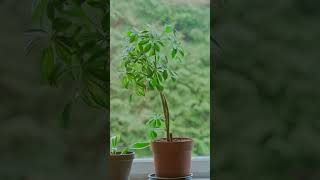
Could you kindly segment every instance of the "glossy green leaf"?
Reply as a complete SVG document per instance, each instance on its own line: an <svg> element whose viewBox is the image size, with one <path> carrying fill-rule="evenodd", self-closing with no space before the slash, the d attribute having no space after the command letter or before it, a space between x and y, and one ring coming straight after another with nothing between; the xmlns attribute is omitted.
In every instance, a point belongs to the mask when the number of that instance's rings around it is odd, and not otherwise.
<svg viewBox="0 0 320 180"><path fill-rule="evenodd" d="M142 149L146 148L150 146L150 143L148 142L136 142L138 143L134 143L133 146L132 144L130 148L133 149Z"/></svg>
<svg viewBox="0 0 320 180"><path fill-rule="evenodd" d="M149 138L152 140L156 139L158 135L157 134L155 131L150 131L149 134Z"/></svg>

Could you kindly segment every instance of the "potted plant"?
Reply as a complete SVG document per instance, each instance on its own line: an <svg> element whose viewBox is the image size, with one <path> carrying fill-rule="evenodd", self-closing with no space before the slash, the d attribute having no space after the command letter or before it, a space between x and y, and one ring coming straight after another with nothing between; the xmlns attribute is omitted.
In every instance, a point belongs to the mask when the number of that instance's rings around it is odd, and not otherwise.
<svg viewBox="0 0 320 180"><path fill-rule="evenodd" d="M135 29L127 33L128 42L124 51L122 58L122 64L125 70L122 79L124 87L135 91L138 96L143 96L150 91L154 91L159 94L163 112L163 116L157 116L149 120L146 124L152 129L148 134L154 139L151 143L151 146L154 157L155 172L157 177L172 178L183 177L190 176L190 170L192 147L193 141L189 138L174 137L172 131L171 133L169 107L167 99L165 95L165 82L170 79L176 81L177 75L170 64L176 62L180 62L184 56L184 52L176 36L176 32L170 25L166 25L163 30L164 31L158 32L153 26L148 25L141 30ZM153 129L161 129L163 124L166 136L163 138L157 138L157 132Z"/></svg>
<svg viewBox="0 0 320 180"><path fill-rule="evenodd" d="M118 135L110 138L111 145L110 154L110 178L113 180L127 180L129 176L133 160L135 155L134 150L143 149L147 147L149 147L150 143L148 142L143 142L135 143L132 145L128 147L121 149L119 147L120 140L120 136Z"/></svg>

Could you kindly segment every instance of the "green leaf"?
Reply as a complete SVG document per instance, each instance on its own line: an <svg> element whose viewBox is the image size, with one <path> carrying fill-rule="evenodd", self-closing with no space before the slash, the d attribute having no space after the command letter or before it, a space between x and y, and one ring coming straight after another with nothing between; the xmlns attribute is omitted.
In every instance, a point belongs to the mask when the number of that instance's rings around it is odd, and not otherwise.
<svg viewBox="0 0 320 180"><path fill-rule="evenodd" d="M124 76L122 79L122 83L125 88L128 89L129 81L129 80L128 76Z"/></svg>
<svg viewBox="0 0 320 180"><path fill-rule="evenodd" d="M149 56L155 56L155 49L153 47L149 54Z"/></svg>
<svg viewBox="0 0 320 180"><path fill-rule="evenodd" d="M147 53L151 48L151 44L149 44L151 43L147 44L145 48L144 47L144 52Z"/></svg>
<svg viewBox="0 0 320 180"><path fill-rule="evenodd" d="M137 40L137 36L135 35L134 35L130 37L130 41L128 42L132 43L136 41Z"/></svg>
<svg viewBox="0 0 320 180"><path fill-rule="evenodd" d="M131 37L134 33L132 31L128 31L127 34L128 37Z"/></svg>
<svg viewBox="0 0 320 180"><path fill-rule="evenodd" d="M32 20L35 24L36 23L40 22L43 17L44 13L45 13L48 1L49 0L37 0L34 5L33 7L32 14Z"/></svg>
<svg viewBox="0 0 320 180"><path fill-rule="evenodd" d="M103 108L108 108L110 103L109 102L109 97L107 91L107 87L106 83L102 83L98 81L94 78L87 74L84 74L83 80L85 83L84 89L85 88L86 88L89 94L89 97L98 107Z"/></svg>
<svg viewBox="0 0 320 180"><path fill-rule="evenodd" d="M159 91L163 91L164 89L163 85L160 83L158 83L157 86L156 86Z"/></svg>
<svg viewBox="0 0 320 180"><path fill-rule="evenodd" d="M165 81L167 79L168 75L168 74L167 70L164 70L162 74L162 75Z"/></svg>
<svg viewBox="0 0 320 180"><path fill-rule="evenodd" d="M49 2L47 6L47 17L52 21L55 17L55 7L53 2Z"/></svg>
<svg viewBox="0 0 320 180"><path fill-rule="evenodd" d="M111 137L111 145L112 149L117 149L119 143L121 138L120 135L116 135L116 136Z"/></svg>
<svg viewBox="0 0 320 180"><path fill-rule="evenodd" d="M179 52L180 53L182 57L184 57L184 53L183 50L180 49Z"/></svg>
<svg viewBox="0 0 320 180"><path fill-rule="evenodd" d="M157 133L154 131L150 131L149 133L149 137L152 141L153 140L157 138Z"/></svg>
<svg viewBox="0 0 320 180"><path fill-rule="evenodd" d="M132 144L130 148L133 149L142 149L146 148L150 146L150 143L148 142L136 142L138 143L134 143L133 146Z"/></svg>
<svg viewBox="0 0 320 180"><path fill-rule="evenodd" d="M159 41L158 42L163 48L165 46L163 42Z"/></svg>
<svg viewBox="0 0 320 180"><path fill-rule="evenodd" d="M150 82L150 83L152 87L152 88L156 88L158 83L156 78L152 78Z"/></svg>
<svg viewBox="0 0 320 180"><path fill-rule="evenodd" d="M63 62L67 64L71 64L72 60L71 53L69 49L65 47L67 46L65 45L64 45L58 41L55 44L55 46L56 52L59 57Z"/></svg>
<svg viewBox="0 0 320 180"><path fill-rule="evenodd" d="M126 148L122 150L121 154L128 154L129 150L130 149Z"/></svg>
<svg viewBox="0 0 320 180"><path fill-rule="evenodd" d="M171 78L173 81L176 81L177 77L177 74L173 71L169 71Z"/></svg>
<svg viewBox="0 0 320 180"><path fill-rule="evenodd" d="M155 44L154 47L155 50L159 52L160 50L160 49L159 45Z"/></svg>
<svg viewBox="0 0 320 180"><path fill-rule="evenodd" d="M144 39L142 40L137 44L142 45L143 45L149 42L149 39Z"/></svg>
<svg viewBox="0 0 320 180"><path fill-rule="evenodd" d="M140 96L145 96L145 91L144 87L138 86L136 89L136 94Z"/></svg>
<svg viewBox="0 0 320 180"><path fill-rule="evenodd" d="M42 74L45 80L50 81L50 77L53 72L55 68L54 59L54 55L53 50L51 46L50 46L43 51L42 60Z"/></svg>
<svg viewBox="0 0 320 180"><path fill-rule="evenodd" d="M165 32L168 33L172 32L172 27L170 25L166 25L168 26L165 26Z"/></svg>
<svg viewBox="0 0 320 180"><path fill-rule="evenodd" d="M174 50L173 48L171 54L172 58L175 58L177 53L177 49L174 48Z"/></svg>
<svg viewBox="0 0 320 180"><path fill-rule="evenodd" d="M152 129L156 129L163 128L164 126L164 121L163 117L158 115L159 116L156 116L150 119L146 124L147 127Z"/></svg>

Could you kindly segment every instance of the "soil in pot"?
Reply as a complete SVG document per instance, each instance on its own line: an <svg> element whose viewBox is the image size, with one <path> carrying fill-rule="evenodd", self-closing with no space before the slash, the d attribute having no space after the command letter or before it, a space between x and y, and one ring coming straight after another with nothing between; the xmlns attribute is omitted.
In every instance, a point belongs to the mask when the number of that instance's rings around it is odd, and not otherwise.
<svg viewBox="0 0 320 180"><path fill-rule="evenodd" d="M110 157L110 179L113 180L128 180L132 164L134 157L134 152L130 152L126 154L116 153L118 154L111 154Z"/></svg>
<svg viewBox="0 0 320 180"><path fill-rule="evenodd" d="M154 159L155 171L157 177L166 178L184 177L190 175L191 159L193 141L189 138L173 138L173 142L169 142L165 139L156 140L150 144L153 152Z"/></svg>

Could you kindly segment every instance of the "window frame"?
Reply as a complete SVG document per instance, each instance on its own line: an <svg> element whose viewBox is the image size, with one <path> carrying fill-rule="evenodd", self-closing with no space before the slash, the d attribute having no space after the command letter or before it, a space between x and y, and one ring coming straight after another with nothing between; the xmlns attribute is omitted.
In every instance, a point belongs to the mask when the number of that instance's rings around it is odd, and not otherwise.
<svg viewBox="0 0 320 180"><path fill-rule="evenodd" d="M131 170L130 176L130 180L136 180L147 179L148 174L154 172L153 158L137 158L139 159L134 159ZM210 156L199 156L195 157L192 157L191 167L191 171L193 174L193 178L210 178Z"/></svg>

